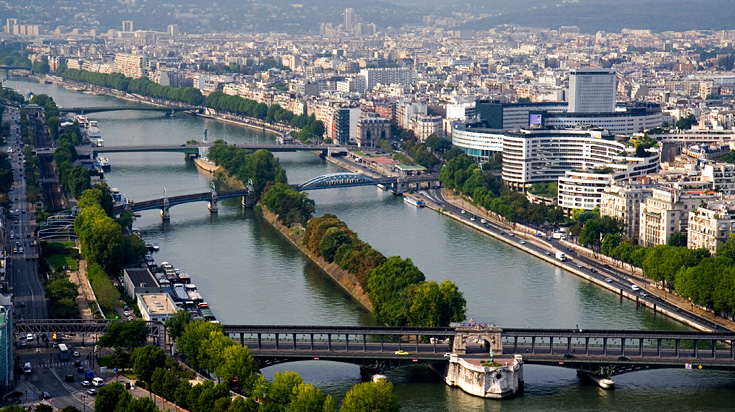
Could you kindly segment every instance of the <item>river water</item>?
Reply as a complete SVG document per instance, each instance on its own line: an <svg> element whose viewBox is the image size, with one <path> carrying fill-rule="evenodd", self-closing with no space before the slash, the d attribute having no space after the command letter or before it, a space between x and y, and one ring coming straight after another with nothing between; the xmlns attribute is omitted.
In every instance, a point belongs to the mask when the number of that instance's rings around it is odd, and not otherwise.
<svg viewBox="0 0 735 412"><path fill-rule="evenodd" d="M334 213L383 254L410 257L430 281L448 279L457 283L468 301L468 317L506 327L607 328L661 330L686 329L682 325L634 304L556 267L429 210L415 208L388 193L370 186L344 189L314 191L309 194L317 203L317 214ZM220 200L219 215L209 215L205 203L182 204L171 209L171 223L162 224L158 211L144 212L135 224L147 241L159 244L162 250L155 255L157 262L168 261L190 275L222 324L375 325L374 318L252 211L243 211L237 199ZM607 391L581 384L573 371L556 367L525 366L526 391L523 396L501 402L476 398L444 385L422 365L388 371L405 411L582 410L731 410L735 400L735 377L728 373L677 369L639 372L615 377L618 390ZM170 119L157 112L122 111L90 114L90 119L98 121L106 146L141 144L182 144L190 139L201 140L206 128L209 140L221 138L231 143L273 142L273 136L242 126L180 114ZM133 201L161 197L164 189L171 195L207 191L211 180L180 154L162 153L107 154L113 164L106 180ZM278 370L292 369L339 400L350 387L361 380L356 366L323 362L301 362L265 369L266 377ZM90 95L13 78L3 85L51 95L61 107L125 106L130 103L109 97ZM292 184L302 182L314 176L342 170L310 153L278 154Z"/></svg>

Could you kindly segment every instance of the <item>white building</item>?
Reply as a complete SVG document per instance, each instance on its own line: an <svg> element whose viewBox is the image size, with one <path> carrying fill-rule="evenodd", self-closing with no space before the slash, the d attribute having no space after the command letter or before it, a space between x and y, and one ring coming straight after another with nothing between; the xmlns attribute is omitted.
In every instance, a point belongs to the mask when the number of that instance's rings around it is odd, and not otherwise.
<svg viewBox="0 0 735 412"><path fill-rule="evenodd" d="M569 112L578 113L603 113L614 112L616 99L617 79L615 71L607 69L572 69L569 74Z"/></svg>
<svg viewBox="0 0 735 412"><path fill-rule="evenodd" d="M366 90L369 91L379 84L388 85L394 84L407 85L412 85L416 82L417 74L414 69L402 68L371 68L369 69L362 69L360 74L365 80Z"/></svg>
<svg viewBox="0 0 735 412"><path fill-rule="evenodd" d="M706 248L713 254L717 252L718 247L729 240L732 233L735 233L735 202L731 201L714 201L689 212L688 216L687 241L687 247L691 249Z"/></svg>
<svg viewBox="0 0 735 412"><path fill-rule="evenodd" d="M410 128L421 142L424 142L430 135L434 134L442 138L443 134L442 117L436 116L418 114L412 117L410 124Z"/></svg>
<svg viewBox="0 0 735 412"><path fill-rule="evenodd" d="M603 190L600 207L600 212L601 216L610 216L619 219L624 223L625 229L625 236L632 239L637 239L640 231L639 223L641 203L651 194L652 190L655 185L620 181L622 182L614 182Z"/></svg>
<svg viewBox="0 0 735 412"><path fill-rule="evenodd" d="M148 60L145 56L117 53L114 60L113 71L116 72L121 73L127 77L138 78L147 75L148 69Z"/></svg>
<svg viewBox="0 0 735 412"><path fill-rule="evenodd" d="M169 293L156 293L150 294L138 293L136 295L138 308L144 320L158 322L164 322L170 317L174 315L178 309Z"/></svg>

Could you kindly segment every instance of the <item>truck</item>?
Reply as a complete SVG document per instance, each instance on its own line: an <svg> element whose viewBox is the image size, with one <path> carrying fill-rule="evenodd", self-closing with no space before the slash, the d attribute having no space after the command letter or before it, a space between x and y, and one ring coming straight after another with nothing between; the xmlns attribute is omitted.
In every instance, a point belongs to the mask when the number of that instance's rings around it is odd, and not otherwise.
<svg viewBox="0 0 735 412"><path fill-rule="evenodd" d="M567 259L564 253L559 251L557 251L555 256L557 257L555 258L562 262L567 260Z"/></svg>

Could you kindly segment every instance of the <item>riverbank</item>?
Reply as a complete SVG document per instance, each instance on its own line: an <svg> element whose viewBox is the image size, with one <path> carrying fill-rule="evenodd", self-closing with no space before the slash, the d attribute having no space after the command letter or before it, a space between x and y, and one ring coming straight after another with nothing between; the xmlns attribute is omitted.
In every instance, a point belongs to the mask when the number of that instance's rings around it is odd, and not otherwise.
<svg viewBox="0 0 735 412"><path fill-rule="evenodd" d="M331 279L365 308L371 312L373 311L373 307L368 295L363 289L358 279L353 275L340 267L335 263L327 263L321 256L317 256L306 248L301 242L303 235L301 231L289 228L284 225L278 220L276 215L265 208L261 207L261 213L265 220L269 222L274 228L313 262L319 266Z"/></svg>
<svg viewBox="0 0 735 412"><path fill-rule="evenodd" d="M629 288L620 288L597 277L591 275L582 268L568 266L555 258L556 249L547 242L540 240L535 229L516 224L510 225L497 219L491 214L459 197L453 195L446 189L442 189L444 200L456 207L466 210L490 221L493 225L516 235L512 237L499 234L467 220L462 217L448 211L443 207L435 203L429 198L424 197L427 207L444 215L517 248L538 258L572 273L595 284L633 301L638 305L647 307L670 318L699 330L706 331L714 331L713 327L696 320L686 318L684 314L692 315L702 319L712 319L717 325L735 331L735 322L722 318L714 320L712 313L693 306L685 299L662 290L651 280L644 277L640 268L632 267L630 275L614 274L631 284L636 284L659 300L642 299L639 293ZM601 266L611 263L618 264L614 259L595 253L588 249L570 242L563 241L559 243ZM548 251L550 255L533 250L517 241L516 237L520 237L526 242ZM673 311L663 307L658 302L665 302L676 307Z"/></svg>

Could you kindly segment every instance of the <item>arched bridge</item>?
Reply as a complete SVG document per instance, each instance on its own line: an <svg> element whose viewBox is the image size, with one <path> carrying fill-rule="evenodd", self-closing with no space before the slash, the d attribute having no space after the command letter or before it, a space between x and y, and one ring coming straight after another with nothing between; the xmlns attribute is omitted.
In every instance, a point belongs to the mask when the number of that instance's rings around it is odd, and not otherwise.
<svg viewBox="0 0 735 412"><path fill-rule="evenodd" d="M164 188L164 196L161 198L138 202L128 202L124 204L114 206L113 210L113 214L117 215L128 209L134 212L158 209L162 210L162 216L165 220L169 220L169 208L176 205L195 202L209 202L210 212L217 213L217 203L219 199L239 197L247 198L252 197L251 190L247 188L244 189L240 189L221 191L217 192L213 189L208 192L190 194L168 197Z"/></svg>
<svg viewBox="0 0 735 412"><path fill-rule="evenodd" d="M191 108L176 108L168 107L146 106L113 106L111 107L63 107L59 108L59 112L64 113L78 113L83 114L118 111L149 111L169 113L174 113L178 112L196 110Z"/></svg>
<svg viewBox="0 0 735 412"><path fill-rule="evenodd" d="M300 191L334 188L372 185L383 184L395 184L398 178L392 177L379 178L377 179L366 175L355 173L333 173L315 177L303 183L293 186L295 190Z"/></svg>

